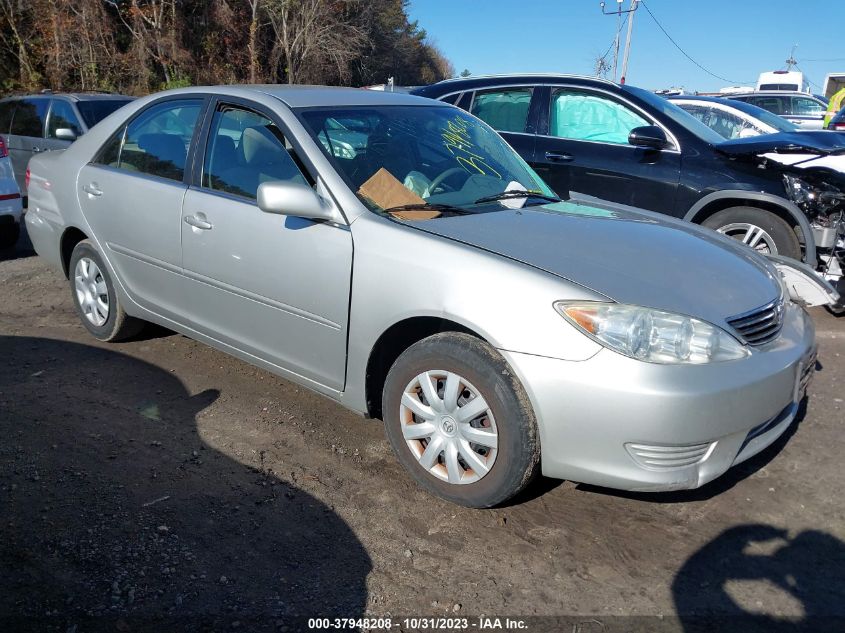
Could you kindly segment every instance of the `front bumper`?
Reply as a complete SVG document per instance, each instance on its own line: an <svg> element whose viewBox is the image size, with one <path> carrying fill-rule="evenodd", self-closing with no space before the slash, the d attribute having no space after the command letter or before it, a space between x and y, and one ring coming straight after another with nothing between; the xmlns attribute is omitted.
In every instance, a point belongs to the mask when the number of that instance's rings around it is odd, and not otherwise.
<svg viewBox="0 0 845 633"><path fill-rule="evenodd" d="M791 302L787 307L780 337L742 360L704 365L663 365L640 362L604 349L587 361L573 362L503 351L529 393L538 421L541 441L542 471L546 476L626 490L669 490L697 488L721 475L732 466L757 454L776 440L792 423L815 363L815 334L812 322L804 310Z"/></svg>

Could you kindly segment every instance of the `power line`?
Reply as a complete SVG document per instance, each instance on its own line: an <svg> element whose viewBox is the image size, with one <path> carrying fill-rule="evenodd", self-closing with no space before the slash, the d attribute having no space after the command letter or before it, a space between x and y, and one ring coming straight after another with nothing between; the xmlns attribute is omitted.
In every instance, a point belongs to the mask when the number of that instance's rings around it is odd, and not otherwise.
<svg viewBox="0 0 845 633"><path fill-rule="evenodd" d="M617 30L616 34L605 52L601 57L602 59L606 57L616 42L616 38L620 35L622 30L626 24L629 18L630 14L631 13L627 14Z"/></svg>
<svg viewBox="0 0 845 633"><path fill-rule="evenodd" d="M657 26L677 49L690 61L706 73L720 80L731 84L738 85L742 83L750 83L748 82L739 82L728 79L712 72L694 59L675 41L658 20L644 1L645 0L640 0L640 4L645 7L646 10Z"/></svg>

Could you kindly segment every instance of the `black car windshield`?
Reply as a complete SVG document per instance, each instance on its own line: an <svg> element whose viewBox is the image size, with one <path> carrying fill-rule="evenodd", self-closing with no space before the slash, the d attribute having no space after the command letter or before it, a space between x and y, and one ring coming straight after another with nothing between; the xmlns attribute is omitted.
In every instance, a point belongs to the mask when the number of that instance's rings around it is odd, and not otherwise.
<svg viewBox="0 0 845 633"><path fill-rule="evenodd" d="M546 197L555 195L525 161L488 126L459 109L448 106L384 106L306 109L298 111L325 154L330 158L351 188L369 208L379 211L405 207L421 208L438 206L438 213L449 207L460 212L471 212L506 206L519 206L527 201L516 194L497 195L516 190L532 191Z"/></svg>
<svg viewBox="0 0 845 633"><path fill-rule="evenodd" d="M126 104L130 103L131 99L95 99L78 101L76 105L87 126L92 127L109 115Z"/></svg>
<svg viewBox="0 0 845 633"><path fill-rule="evenodd" d="M665 98L643 89L625 85L623 89L645 102L653 108L683 127L705 142L714 145L725 141L725 139L698 119Z"/></svg>

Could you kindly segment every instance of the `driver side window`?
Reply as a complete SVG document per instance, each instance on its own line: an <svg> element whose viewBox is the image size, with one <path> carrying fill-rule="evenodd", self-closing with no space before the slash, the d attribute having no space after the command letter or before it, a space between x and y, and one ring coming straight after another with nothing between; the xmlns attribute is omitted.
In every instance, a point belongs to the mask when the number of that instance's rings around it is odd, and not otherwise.
<svg viewBox="0 0 845 633"><path fill-rule="evenodd" d="M629 134L634 128L649 125L648 121L624 105L605 96L582 90L565 88L553 91L551 100L550 123L550 135L559 138L617 144L627 144Z"/></svg>
<svg viewBox="0 0 845 633"><path fill-rule="evenodd" d="M205 155L202 180L203 187L251 199L256 199L258 186L266 181L285 181L309 184L291 155L293 151L278 126L265 116L243 108L231 106L222 106L214 114Z"/></svg>

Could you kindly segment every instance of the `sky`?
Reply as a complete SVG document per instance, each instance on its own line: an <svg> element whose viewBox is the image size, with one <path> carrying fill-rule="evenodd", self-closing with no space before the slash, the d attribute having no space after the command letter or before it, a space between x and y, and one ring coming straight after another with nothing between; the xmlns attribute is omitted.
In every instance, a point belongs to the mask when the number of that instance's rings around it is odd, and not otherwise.
<svg viewBox="0 0 845 633"><path fill-rule="evenodd" d="M713 91L732 85L754 85L760 72L784 68L793 46L797 44L794 57L811 82L812 91L821 93L826 73L845 70L845 0L645 0L647 6L675 41L698 63L723 80L712 76L689 61L665 36L642 5L635 14L627 83L651 89L682 87L688 90ZM409 13L452 62L457 74L466 68L474 74L525 72L553 72L594 75L595 60L606 52L616 33L618 17L602 15L599 0L410 0ZM617 8L616 0L606 0L607 10ZM620 66L625 35L625 28L621 33ZM612 50L607 60L612 64Z"/></svg>

